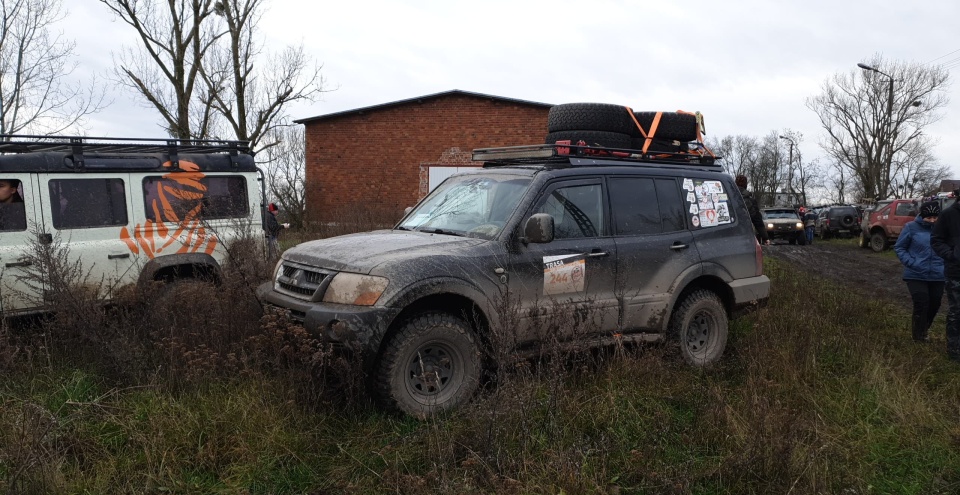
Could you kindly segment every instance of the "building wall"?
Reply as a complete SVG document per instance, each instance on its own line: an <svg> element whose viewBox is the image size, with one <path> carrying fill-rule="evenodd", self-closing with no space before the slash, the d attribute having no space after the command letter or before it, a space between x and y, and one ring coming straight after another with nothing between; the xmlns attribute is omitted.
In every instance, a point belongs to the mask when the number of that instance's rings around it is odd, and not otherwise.
<svg viewBox="0 0 960 495"><path fill-rule="evenodd" d="M403 209L416 203L421 196L421 165L442 166L448 158L459 154L450 152L453 147L467 153L474 148L542 143L545 137L548 108L464 95L448 95L413 103L332 117L305 123L306 145L306 196L308 216L311 220L327 222L362 211L398 219Z"/></svg>

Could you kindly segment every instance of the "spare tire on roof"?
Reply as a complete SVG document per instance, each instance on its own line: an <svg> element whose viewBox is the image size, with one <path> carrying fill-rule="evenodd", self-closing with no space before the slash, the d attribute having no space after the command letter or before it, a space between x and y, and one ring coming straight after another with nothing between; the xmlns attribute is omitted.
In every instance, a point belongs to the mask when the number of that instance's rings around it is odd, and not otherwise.
<svg viewBox="0 0 960 495"><path fill-rule="evenodd" d="M619 133L633 135L640 135L627 107L619 105L598 103L570 103L552 106L548 113L548 132L579 130L592 130Z"/></svg>
<svg viewBox="0 0 960 495"><path fill-rule="evenodd" d="M676 153L684 152L689 150L684 143L679 143L676 141L657 138L653 138L650 145L647 150L647 153L663 152ZM631 148L637 150L642 150L645 143L646 139L641 137L631 138Z"/></svg>
<svg viewBox="0 0 960 495"><path fill-rule="evenodd" d="M683 142L693 141L697 139L697 129L698 125L696 116L692 114L673 112L662 112L660 120L654 136L659 139L666 140L675 140ZM637 122L643 127L644 131L649 134L655 117L658 112L648 111L634 112ZM629 133L634 136L642 136L634 124L634 132Z"/></svg>
<svg viewBox="0 0 960 495"><path fill-rule="evenodd" d="M548 133L545 142L547 144L553 144L558 141L569 140L571 145L575 145L582 140L589 146L597 146L611 148L627 149L631 148L631 139L628 134L604 131L588 130L567 130Z"/></svg>

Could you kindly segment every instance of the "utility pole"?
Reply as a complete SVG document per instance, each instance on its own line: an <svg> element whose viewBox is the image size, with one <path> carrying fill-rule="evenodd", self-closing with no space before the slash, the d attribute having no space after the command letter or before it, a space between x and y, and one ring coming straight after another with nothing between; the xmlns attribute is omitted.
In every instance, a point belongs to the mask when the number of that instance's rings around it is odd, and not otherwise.
<svg viewBox="0 0 960 495"><path fill-rule="evenodd" d="M793 150L795 143L791 137L784 135L780 135L779 138L788 141L789 145L788 160L788 182L787 184L791 197L792 202L797 200L795 191L793 185L794 172L793 163ZM803 206L806 206L806 198L802 197Z"/></svg>

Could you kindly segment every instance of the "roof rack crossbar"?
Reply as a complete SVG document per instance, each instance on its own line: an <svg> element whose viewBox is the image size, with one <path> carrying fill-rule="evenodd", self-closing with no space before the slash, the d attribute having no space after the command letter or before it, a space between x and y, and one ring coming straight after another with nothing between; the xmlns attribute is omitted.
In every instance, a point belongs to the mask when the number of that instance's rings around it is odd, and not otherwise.
<svg viewBox="0 0 960 495"><path fill-rule="evenodd" d="M644 153L640 150L563 144L541 144L491 148L479 148L474 150L472 156L473 161L483 161L485 166L568 162L571 158L595 160L613 160L629 165L648 165L654 163L696 165L720 168L716 162L720 157L702 155L698 153L666 152L657 151Z"/></svg>
<svg viewBox="0 0 960 495"><path fill-rule="evenodd" d="M168 153L173 151L175 155L184 154L211 154L216 153L241 154L253 154L249 147L249 141L231 140L189 140L165 138L121 138L65 136L19 135L0 134L0 153L62 152L74 155L74 161L79 164L82 162L84 153Z"/></svg>

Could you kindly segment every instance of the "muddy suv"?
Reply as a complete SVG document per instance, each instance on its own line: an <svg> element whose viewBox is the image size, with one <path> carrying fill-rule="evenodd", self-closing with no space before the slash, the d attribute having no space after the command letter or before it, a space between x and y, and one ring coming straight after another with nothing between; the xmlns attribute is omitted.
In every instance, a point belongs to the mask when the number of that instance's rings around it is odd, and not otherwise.
<svg viewBox="0 0 960 495"><path fill-rule="evenodd" d="M781 239L785 239L791 244L806 245L806 240L803 222L796 211L791 208L766 208L761 211L769 240Z"/></svg>
<svg viewBox="0 0 960 495"><path fill-rule="evenodd" d="M717 167L683 155L649 155L595 147L546 144L474 151L473 158L485 165L447 178L391 229L306 242L284 252L272 280L257 289L262 300L285 309L312 333L336 346L360 353L374 395L386 406L417 416L430 415L465 402L476 392L482 373L494 364L489 357L543 352L549 343L586 345L669 340L677 343L685 360L695 366L709 366L721 358L727 339L729 318L767 301L771 281L762 273L762 256L743 200L731 177Z"/></svg>
<svg viewBox="0 0 960 495"><path fill-rule="evenodd" d="M821 239L825 240L833 237L844 236L856 236L860 234L860 212L856 206L848 205L836 205L822 208L819 212L817 221L815 227L815 232Z"/></svg>
<svg viewBox="0 0 960 495"><path fill-rule="evenodd" d="M57 243L67 247L67 266L83 267L85 278L106 299L135 284L193 278L217 279L226 256L225 245L250 232L260 233L262 194L256 163L243 142L79 138L45 138L30 136L4 136L0 144L0 256L0 316L44 311L52 297L45 287L34 283L38 261L31 255L33 246Z"/></svg>

